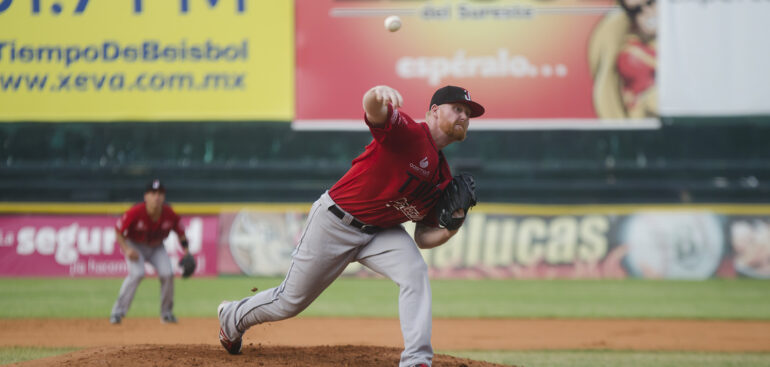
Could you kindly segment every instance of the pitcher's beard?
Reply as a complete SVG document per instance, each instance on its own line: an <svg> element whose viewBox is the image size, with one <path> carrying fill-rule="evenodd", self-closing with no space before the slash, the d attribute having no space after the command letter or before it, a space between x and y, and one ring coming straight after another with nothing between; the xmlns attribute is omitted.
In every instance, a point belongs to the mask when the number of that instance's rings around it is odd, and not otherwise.
<svg viewBox="0 0 770 367"><path fill-rule="evenodd" d="M465 140L467 133L467 129L465 128L461 125L453 125L452 128L453 129L451 134L449 135L452 137L457 141L461 141Z"/></svg>

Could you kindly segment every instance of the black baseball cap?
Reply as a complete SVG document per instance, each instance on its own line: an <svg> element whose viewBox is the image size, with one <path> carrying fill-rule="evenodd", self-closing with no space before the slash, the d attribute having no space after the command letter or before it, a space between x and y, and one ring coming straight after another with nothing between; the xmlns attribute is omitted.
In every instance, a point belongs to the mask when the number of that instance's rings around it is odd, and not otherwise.
<svg viewBox="0 0 770 367"><path fill-rule="evenodd" d="M471 100L470 96L467 90L461 87L448 85L437 90L433 95L430 102L429 109L434 105L438 105L450 103L461 103L467 105L471 110L470 118L477 117L483 115L485 111L484 107L478 103Z"/></svg>
<svg viewBox="0 0 770 367"><path fill-rule="evenodd" d="M151 181L147 183L145 192L156 191L163 192L164 194L166 190L164 185L163 185L159 179L154 179Z"/></svg>

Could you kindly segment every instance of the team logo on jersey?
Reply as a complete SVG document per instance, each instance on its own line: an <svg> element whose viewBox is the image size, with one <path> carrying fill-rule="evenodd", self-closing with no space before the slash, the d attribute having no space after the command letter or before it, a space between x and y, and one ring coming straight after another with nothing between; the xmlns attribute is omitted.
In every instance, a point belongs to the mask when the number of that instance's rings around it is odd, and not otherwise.
<svg viewBox="0 0 770 367"><path fill-rule="evenodd" d="M430 171L426 169L429 165L429 162L427 157L425 157L419 162L419 166L414 164L415 163L410 163L410 167L414 170L421 174L423 176L430 176Z"/></svg>
<svg viewBox="0 0 770 367"><path fill-rule="evenodd" d="M137 223L136 228L138 230L143 230L145 229L145 225L143 221L141 220L140 219Z"/></svg>
<svg viewBox="0 0 770 367"><path fill-rule="evenodd" d="M422 220L426 216L421 215L417 207L409 203L406 197L404 197L397 200L389 202L386 206L391 207L399 211L406 216L409 220L417 222Z"/></svg>
<svg viewBox="0 0 770 367"><path fill-rule="evenodd" d="M161 226L163 230L168 230L172 228L172 223L169 221L164 221Z"/></svg>

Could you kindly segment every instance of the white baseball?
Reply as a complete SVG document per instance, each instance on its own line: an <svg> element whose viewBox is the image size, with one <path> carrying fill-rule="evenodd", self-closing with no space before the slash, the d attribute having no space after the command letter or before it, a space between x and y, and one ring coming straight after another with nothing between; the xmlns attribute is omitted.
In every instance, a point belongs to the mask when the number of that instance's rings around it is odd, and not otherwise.
<svg viewBox="0 0 770 367"><path fill-rule="evenodd" d="M391 15L386 18L384 23L386 28L387 29L391 32L394 32L400 29L401 25L402 25L400 17L396 15Z"/></svg>

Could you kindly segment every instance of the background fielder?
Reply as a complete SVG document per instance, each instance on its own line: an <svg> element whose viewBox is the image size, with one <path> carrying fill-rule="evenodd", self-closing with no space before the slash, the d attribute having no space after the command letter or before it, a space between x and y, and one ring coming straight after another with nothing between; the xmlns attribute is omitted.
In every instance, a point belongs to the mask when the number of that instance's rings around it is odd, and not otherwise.
<svg viewBox="0 0 770 367"><path fill-rule="evenodd" d="M467 91L459 87L447 86L436 91L431 100L425 123L417 123L398 109L403 103L401 94L389 86L376 86L367 91L363 98L365 120L374 138L362 154L354 160L349 171L313 204L286 277L281 285L238 301L221 303L218 309L221 344L232 354L240 353L243 333L253 325L293 317L303 310L338 277L350 262L357 261L399 284L399 313L405 348L399 366L430 366L433 355L431 344L431 295L427 267L417 247L425 249L442 245L458 231L439 227L433 209L446 186L452 181L451 173L441 149L454 142L465 139L470 118L484 114L484 108L471 100ZM408 220L417 222L413 240L400 224ZM459 209L457 215L464 217L465 213Z"/></svg>
<svg viewBox="0 0 770 367"><path fill-rule="evenodd" d="M188 243L180 218L169 205L165 204L165 188L159 180L155 179L146 186L144 197L144 202L134 205L116 222L116 238L125 256L128 267L128 274L120 289L118 297L111 311L110 322L118 325L129 309L137 288L145 274L144 262L149 262L156 269L161 285L161 321L165 323L176 323L177 320L173 314L173 299L174 295L173 272L172 264L164 246L163 241L169 234L172 229L177 233L185 255L189 254Z"/></svg>

